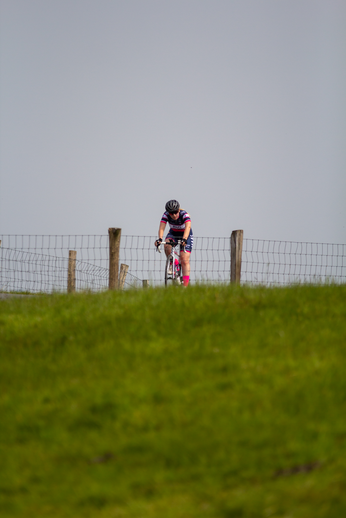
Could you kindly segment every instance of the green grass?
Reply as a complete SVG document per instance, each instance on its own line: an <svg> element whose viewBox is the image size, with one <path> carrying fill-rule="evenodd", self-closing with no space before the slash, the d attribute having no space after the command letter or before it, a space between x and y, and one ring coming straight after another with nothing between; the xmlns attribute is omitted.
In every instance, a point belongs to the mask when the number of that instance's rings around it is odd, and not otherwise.
<svg viewBox="0 0 346 518"><path fill-rule="evenodd" d="M74 295L59 295L0 301L0 517L114 518L263 518L342 518L346 512L346 286L299 287L271 289L242 287L196 287L184 290L176 288Z"/></svg>

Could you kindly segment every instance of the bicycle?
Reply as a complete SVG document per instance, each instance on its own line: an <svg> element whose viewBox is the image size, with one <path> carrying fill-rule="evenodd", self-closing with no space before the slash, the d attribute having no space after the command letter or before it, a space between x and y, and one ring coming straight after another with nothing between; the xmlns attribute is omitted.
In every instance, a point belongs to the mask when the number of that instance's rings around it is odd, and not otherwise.
<svg viewBox="0 0 346 518"><path fill-rule="evenodd" d="M172 281L172 285L173 284L183 285L183 276L181 263L180 258L180 253L176 250L179 245L181 251L182 250L185 251L185 247L182 243L182 240L178 239L177 241L171 239L167 241L163 241L157 246L157 250L160 254L161 252L160 246L166 244L171 246L171 251L167 258L165 268L165 286L169 285L169 281Z"/></svg>

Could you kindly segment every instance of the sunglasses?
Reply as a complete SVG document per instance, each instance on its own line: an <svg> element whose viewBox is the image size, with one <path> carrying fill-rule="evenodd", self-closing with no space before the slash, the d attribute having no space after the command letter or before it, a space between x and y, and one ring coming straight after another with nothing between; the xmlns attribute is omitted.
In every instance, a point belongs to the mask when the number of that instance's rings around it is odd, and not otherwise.
<svg viewBox="0 0 346 518"><path fill-rule="evenodd" d="M179 213L179 211L175 211L173 212L169 212L170 215L175 215Z"/></svg>

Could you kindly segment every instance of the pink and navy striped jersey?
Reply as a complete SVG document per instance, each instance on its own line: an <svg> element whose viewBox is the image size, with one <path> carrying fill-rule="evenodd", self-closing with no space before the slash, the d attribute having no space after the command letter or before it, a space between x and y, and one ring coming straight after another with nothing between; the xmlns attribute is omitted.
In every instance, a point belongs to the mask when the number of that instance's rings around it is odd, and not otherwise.
<svg viewBox="0 0 346 518"><path fill-rule="evenodd" d="M180 210L179 216L177 220L174 220L166 210L161 218L161 222L169 224L170 230L170 234L177 237L182 237L185 227L186 222L191 221L190 216L185 210ZM191 228L190 234L192 234L192 230Z"/></svg>

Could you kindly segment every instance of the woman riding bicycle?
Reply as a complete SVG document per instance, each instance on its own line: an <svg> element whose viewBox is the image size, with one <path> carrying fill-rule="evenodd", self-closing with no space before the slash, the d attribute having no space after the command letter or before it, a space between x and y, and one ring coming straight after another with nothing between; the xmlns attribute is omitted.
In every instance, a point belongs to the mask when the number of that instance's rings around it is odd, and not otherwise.
<svg viewBox="0 0 346 518"><path fill-rule="evenodd" d="M191 220L189 214L184 210L180 209L180 205L178 201L174 200L169 200L165 206L165 211L161 219L158 234L159 238L155 241L155 246L161 245L166 225L168 223L170 228L166 238L166 242L169 240L177 241L178 239L182 240L182 245L184 246L184 250L181 249L180 254L180 259L182 267L183 281L184 286L189 285L190 271L190 255L193 245L193 234L191 226ZM171 246L165 243L165 252L167 257L171 252Z"/></svg>

